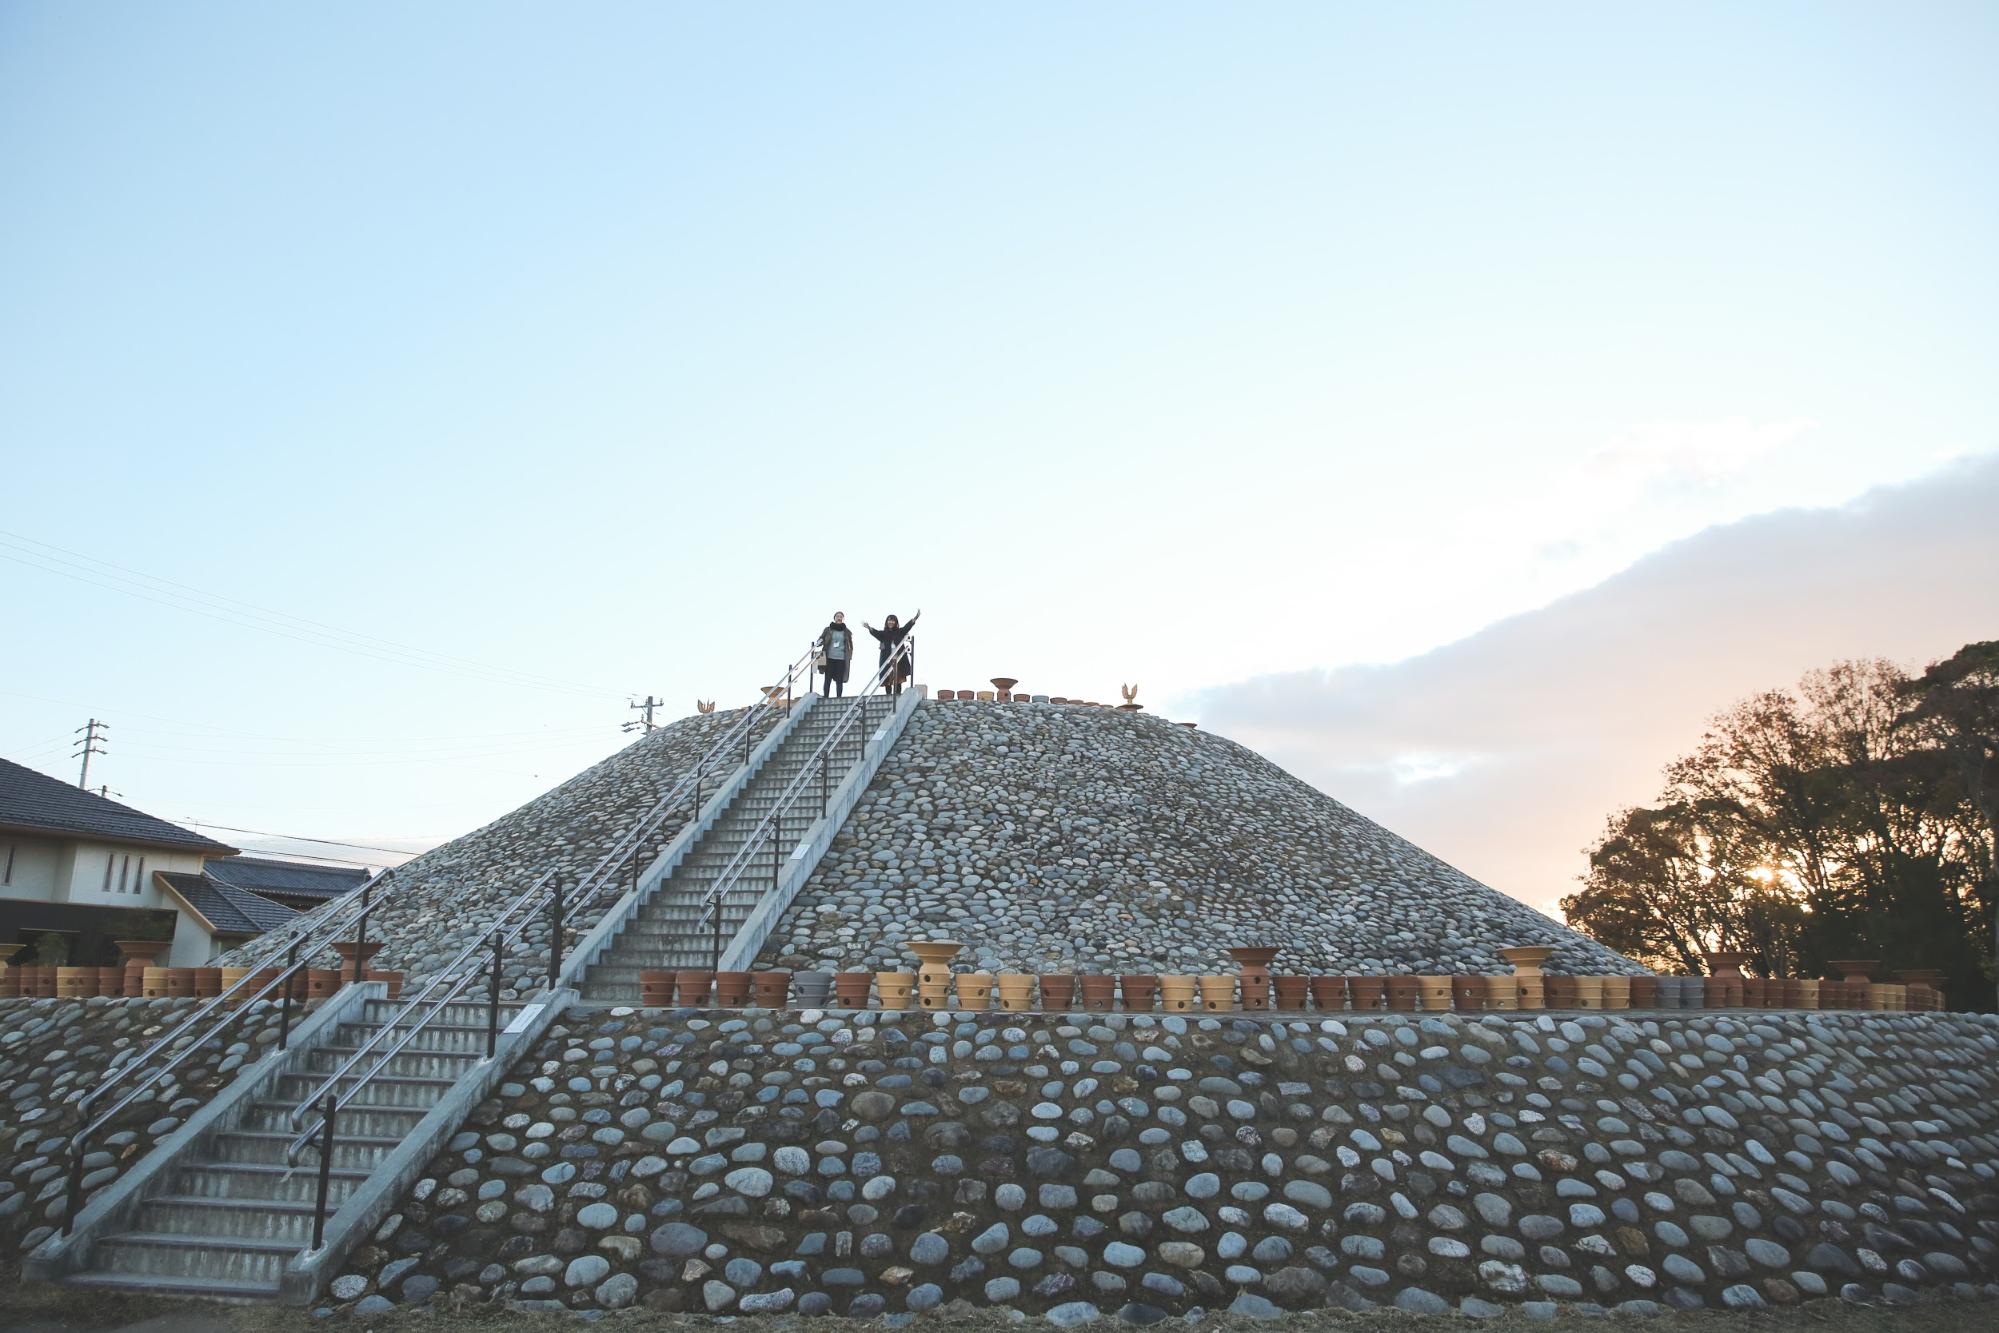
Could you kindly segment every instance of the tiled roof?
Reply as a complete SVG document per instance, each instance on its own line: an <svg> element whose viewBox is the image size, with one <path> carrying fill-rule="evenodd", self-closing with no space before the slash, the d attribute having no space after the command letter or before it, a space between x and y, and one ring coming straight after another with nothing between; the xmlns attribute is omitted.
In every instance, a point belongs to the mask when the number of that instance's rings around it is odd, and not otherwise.
<svg viewBox="0 0 1999 1333"><path fill-rule="evenodd" d="M368 879L368 873L362 869L313 865L276 859L238 855L206 861L204 868L208 876L236 887L259 893L274 893L294 897L332 898L353 891Z"/></svg>
<svg viewBox="0 0 1999 1333"><path fill-rule="evenodd" d="M299 915L296 911L251 892L198 873L159 872L159 876L196 912L208 921L217 934L253 936L281 927Z"/></svg>
<svg viewBox="0 0 1999 1333"><path fill-rule="evenodd" d="M57 836L80 836L110 841L187 849L213 855L228 855L234 848L10 761L0 760L0 828Z"/></svg>

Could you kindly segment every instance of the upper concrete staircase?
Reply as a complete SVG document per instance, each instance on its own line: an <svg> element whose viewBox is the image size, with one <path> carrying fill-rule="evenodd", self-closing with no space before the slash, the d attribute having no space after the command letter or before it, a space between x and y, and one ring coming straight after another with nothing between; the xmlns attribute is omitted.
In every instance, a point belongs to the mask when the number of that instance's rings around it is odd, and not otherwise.
<svg viewBox="0 0 1999 1333"><path fill-rule="evenodd" d="M725 968L744 925L773 889L774 878L793 878L800 869L799 849L822 821L821 790L817 767L807 788L767 826L765 822L789 785L803 772L820 746L854 709L862 712L846 729L829 761L823 787L827 803L870 758L878 761L884 724L900 720L898 699L877 695L864 698L820 699L794 726L767 761L745 784L671 874L641 901L585 971L581 992L586 1002L637 1003L641 970L712 967L718 950L715 916L705 906L711 891L741 852L750 847L748 862L722 897L719 941ZM775 866L770 849L775 828Z"/></svg>

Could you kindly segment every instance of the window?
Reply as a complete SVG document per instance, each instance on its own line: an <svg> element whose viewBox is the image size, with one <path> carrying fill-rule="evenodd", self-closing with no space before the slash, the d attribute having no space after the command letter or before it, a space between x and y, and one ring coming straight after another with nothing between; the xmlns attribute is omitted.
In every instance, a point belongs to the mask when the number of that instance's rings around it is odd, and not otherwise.
<svg viewBox="0 0 1999 1333"><path fill-rule="evenodd" d="M103 886L103 892L108 893L112 892L112 878L117 858L116 853L108 853L105 870Z"/></svg>
<svg viewBox="0 0 1999 1333"><path fill-rule="evenodd" d="M137 894L142 893L145 885L145 859L143 853L139 858L137 872L134 878L132 893Z"/></svg>
<svg viewBox="0 0 1999 1333"><path fill-rule="evenodd" d="M15 845L10 843L7 847L4 864L4 871L0 871L0 884L11 884L11 879L15 856Z"/></svg>

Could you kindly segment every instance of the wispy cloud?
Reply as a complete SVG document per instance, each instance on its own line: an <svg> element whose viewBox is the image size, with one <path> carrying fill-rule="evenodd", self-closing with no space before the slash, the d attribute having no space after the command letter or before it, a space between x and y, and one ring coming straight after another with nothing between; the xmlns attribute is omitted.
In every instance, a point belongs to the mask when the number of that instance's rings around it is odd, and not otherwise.
<svg viewBox="0 0 1999 1333"><path fill-rule="evenodd" d="M1615 807L1652 798L1662 764L1697 741L1703 718L1743 694L1788 683L1809 668L1845 657L1883 655L1915 664L1999 630L1999 456L1961 461L1913 483L1877 489L1844 506L1776 511L1713 528L1667 547L1597 585L1426 654L1396 663L1274 675L1206 691L1198 697L1202 724L1241 740L1470 873L1546 909L1573 886L1585 847ZM1653 442L1639 449L1686 473L1727 466L1717 438L1690 451ZM1731 449L1769 448L1776 432L1751 430Z"/></svg>

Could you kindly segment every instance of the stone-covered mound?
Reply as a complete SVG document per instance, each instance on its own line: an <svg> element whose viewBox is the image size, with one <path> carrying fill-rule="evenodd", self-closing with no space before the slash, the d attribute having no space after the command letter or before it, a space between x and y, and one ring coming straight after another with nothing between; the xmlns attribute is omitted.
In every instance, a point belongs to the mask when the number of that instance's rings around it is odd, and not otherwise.
<svg viewBox="0 0 1999 1333"><path fill-rule="evenodd" d="M1419 1312L1746 1310L1832 1295L1859 1302L1999 1293L1999 1019L1935 1014L1753 1013L1387 1016L1352 1021L1117 1015L619 1011L568 1014L448 1147L333 1283L332 1300L366 1316L400 1303L516 1301L557 1309L895 1314L965 1303L1046 1312L1061 1326L1116 1312L1143 1324L1169 1312L1391 1305Z"/></svg>
<svg viewBox="0 0 1999 1333"><path fill-rule="evenodd" d="M1280 969L1333 973L1486 973L1510 971L1496 951L1510 945L1554 945L1550 971L1590 974L1643 973L1643 968L1431 856L1236 743L1139 713L1054 705L925 702L766 946L759 964L883 970L911 966L907 940L945 937L967 942L959 964L991 970L1191 973L1226 968L1229 945L1281 944Z"/></svg>
<svg viewBox="0 0 1999 1333"><path fill-rule="evenodd" d="M371 965L423 978L448 963L465 944L475 939L547 869L556 868L572 886L685 775L742 714L737 710L687 717L652 732L552 790L479 829L410 860L383 889L369 929L370 938L387 942ZM507 997L535 988L546 972L549 935L545 917L531 925L504 968ZM224 964L243 964L284 952L287 936L266 936L222 958ZM607 890L567 918L578 933L593 925L619 896ZM684 806L673 811L647 846L648 858L681 829L688 814ZM337 909L335 904L314 909L318 914ZM338 961L328 952L326 967Z"/></svg>

